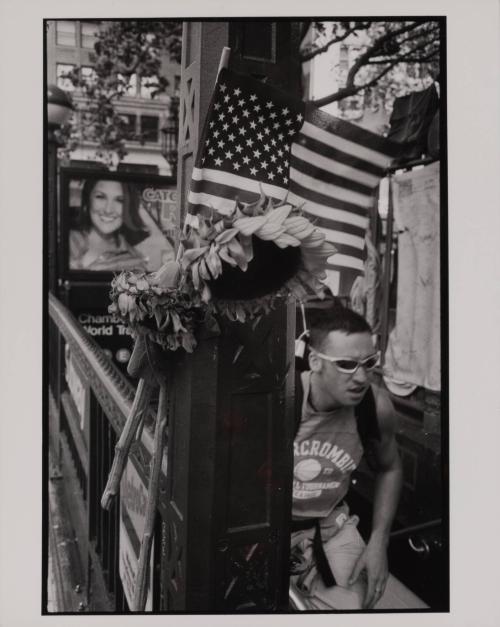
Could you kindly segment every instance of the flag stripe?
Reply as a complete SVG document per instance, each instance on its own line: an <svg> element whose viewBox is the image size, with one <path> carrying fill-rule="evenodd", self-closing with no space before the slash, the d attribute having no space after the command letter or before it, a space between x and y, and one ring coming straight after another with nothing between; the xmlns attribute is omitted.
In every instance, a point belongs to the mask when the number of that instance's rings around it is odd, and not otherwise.
<svg viewBox="0 0 500 627"><path fill-rule="evenodd" d="M342 208L337 209L334 203L327 205L304 198L304 194L300 195L290 191L287 198L291 203L296 204L303 205L303 211L313 216L318 216L328 220L330 219L350 225L357 226L365 230L367 226L367 213L364 209L362 215L357 214L350 210L346 210ZM295 184L293 187L296 188Z"/></svg>
<svg viewBox="0 0 500 627"><path fill-rule="evenodd" d="M194 167L192 177L194 181L205 181L217 183L221 183L239 190L240 189L246 190L252 192L256 190L260 195L260 186L265 186L266 193L276 198L282 198L286 191L284 188L268 183L263 182L223 171L206 168L202 169Z"/></svg>
<svg viewBox="0 0 500 627"><path fill-rule="evenodd" d="M334 243L337 247L337 244L344 244L352 247L357 248L362 251L364 248L365 243L364 232L362 236L357 236L346 232L341 229L334 229L322 227L322 231L323 231L326 237L327 241Z"/></svg>
<svg viewBox="0 0 500 627"><path fill-rule="evenodd" d="M290 179L307 189L316 191L316 192L333 199L348 203L356 207L360 210L369 208L372 204L372 200L370 196L366 196L338 186L330 183L326 183L311 176L303 173L294 168L290 168Z"/></svg>
<svg viewBox="0 0 500 627"><path fill-rule="evenodd" d="M351 268L358 271L363 272L364 268L364 263L362 259L354 258L345 255L340 254L332 256L328 259L327 269L340 271L344 268Z"/></svg>
<svg viewBox="0 0 500 627"><path fill-rule="evenodd" d="M348 223L342 220L331 219L333 210L329 209L325 210L327 214L326 218L313 213L310 206L308 206L308 210L303 210L307 213L310 220L315 226L322 229L339 230L352 235L355 236L364 238L367 224L367 220L363 218L361 225L356 225Z"/></svg>
<svg viewBox="0 0 500 627"><path fill-rule="evenodd" d="M315 127L331 137L342 139L350 144L356 144L364 148L374 156L370 160L376 163L380 162L384 168L383 164L395 157L400 153L400 146L396 143L352 123L334 117L327 113L316 108L310 102L306 106L306 120Z"/></svg>
<svg viewBox="0 0 500 627"><path fill-rule="evenodd" d="M384 176L385 170L376 166L370 162L364 161L344 152L331 147L321 142L300 133L297 139L292 145L292 153L305 160L314 159L318 161L319 165L325 169L331 169L333 164L335 164L336 171L340 174L348 178L353 178L373 187L378 185L380 178Z"/></svg>
<svg viewBox="0 0 500 627"><path fill-rule="evenodd" d="M335 185L354 192L371 197L372 192L372 188L362 184L361 182L339 175L338 169L335 164L329 164L327 169L321 167L312 153L308 160L305 154L306 160L300 158L294 152L292 147L291 167L309 176L315 180L330 184Z"/></svg>
<svg viewBox="0 0 500 627"><path fill-rule="evenodd" d="M301 129L301 133L307 136L320 141L334 148L350 154L364 161L369 161L381 168L385 170L389 160L385 154L372 150L361 144L347 140L340 136L333 134L306 121Z"/></svg>
<svg viewBox="0 0 500 627"><path fill-rule="evenodd" d="M315 203L336 209L340 209L358 216L366 217L367 213L366 207L360 206L351 202L329 195L323 193L319 190L315 190L315 188L307 187L295 180L291 179L290 182L290 191L292 192L303 201Z"/></svg>
<svg viewBox="0 0 500 627"><path fill-rule="evenodd" d="M341 243L342 242L332 242L337 250L339 254L359 259L364 259L364 249L360 249L360 248ZM339 263L336 259L334 263ZM327 241L331 241L326 237Z"/></svg>

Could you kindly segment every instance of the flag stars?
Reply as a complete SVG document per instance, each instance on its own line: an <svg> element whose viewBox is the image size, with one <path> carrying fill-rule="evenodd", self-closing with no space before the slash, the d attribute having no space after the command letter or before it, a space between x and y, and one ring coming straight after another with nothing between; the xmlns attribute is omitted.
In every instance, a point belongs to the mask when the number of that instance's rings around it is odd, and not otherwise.
<svg viewBox="0 0 500 627"><path fill-rule="evenodd" d="M282 141L284 137L283 133L279 133L281 134L278 134L278 140L281 141Z"/></svg>
<svg viewBox="0 0 500 627"><path fill-rule="evenodd" d="M232 119L233 123L236 124L237 124L239 120L238 116L234 116Z"/></svg>
<svg viewBox="0 0 500 627"><path fill-rule="evenodd" d="M274 103L273 105L272 101L268 101L266 104L266 108L270 109L274 107Z"/></svg>
<svg viewBox="0 0 500 627"><path fill-rule="evenodd" d="M234 106L232 105L230 105L227 109L229 113L232 113L234 109Z"/></svg>
<svg viewBox="0 0 500 627"><path fill-rule="evenodd" d="M273 125L273 127L276 131L278 129L280 125L279 122L275 122Z"/></svg>
<svg viewBox="0 0 500 627"><path fill-rule="evenodd" d="M288 108L286 107L285 106L282 110L282 114L286 116L290 112Z"/></svg>
<svg viewBox="0 0 500 627"><path fill-rule="evenodd" d="M230 99L230 96L226 94L224 97L224 101L227 103Z"/></svg>
<svg viewBox="0 0 500 627"><path fill-rule="evenodd" d="M271 161L274 163L276 162L277 158L273 153L270 157Z"/></svg>
<svg viewBox="0 0 500 627"><path fill-rule="evenodd" d="M233 169L237 170L237 171L239 170L241 166L238 162L234 162L233 165Z"/></svg>
<svg viewBox="0 0 500 627"><path fill-rule="evenodd" d="M288 130L288 135L293 136L296 132L296 130L292 128Z"/></svg>
<svg viewBox="0 0 500 627"><path fill-rule="evenodd" d="M263 169L267 169L268 165L269 164L265 161L261 162L261 168Z"/></svg>
<svg viewBox="0 0 500 627"><path fill-rule="evenodd" d="M221 106L221 103L220 102L216 102L214 105L214 109L217 110L219 110Z"/></svg>
<svg viewBox="0 0 500 627"><path fill-rule="evenodd" d="M226 121L226 123L224 123L222 129L223 127L224 132L225 130L226 132L229 127L229 125Z"/></svg>
<svg viewBox="0 0 500 627"><path fill-rule="evenodd" d="M220 140L218 143L218 146L221 150L224 146L224 141Z"/></svg>
<svg viewBox="0 0 500 627"><path fill-rule="evenodd" d="M239 154L243 149L241 145L237 145L235 148L235 149Z"/></svg>
<svg viewBox="0 0 500 627"><path fill-rule="evenodd" d="M289 118L288 117L285 121L285 123L288 127L289 126L292 124L292 120Z"/></svg>
<svg viewBox="0 0 500 627"><path fill-rule="evenodd" d="M224 93L226 91L227 87L225 84L220 84L220 91Z"/></svg>
<svg viewBox="0 0 500 627"><path fill-rule="evenodd" d="M220 121L224 120L225 116L224 112L223 112L218 115L220 116L218 116Z"/></svg>
<svg viewBox="0 0 500 627"><path fill-rule="evenodd" d="M234 95L238 97L240 94L241 93L241 89L240 88L236 88L233 92Z"/></svg>
<svg viewBox="0 0 500 627"><path fill-rule="evenodd" d="M238 102L238 105L241 107L243 107L244 103L245 105L245 101L244 99L240 99Z"/></svg>
<svg viewBox="0 0 500 627"><path fill-rule="evenodd" d="M271 112L270 117L269 115L270 119L272 119L276 118L277 115L276 112L272 111L274 112Z"/></svg>
<svg viewBox="0 0 500 627"><path fill-rule="evenodd" d="M244 156L243 158L243 162L246 166L250 161L250 160L248 156Z"/></svg>
<svg viewBox="0 0 500 627"><path fill-rule="evenodd" d="M239 131L240 135L245 135L246 133L247 132L245 127L240 127Z"/></svg>
<svg viewBox="0 0 500 627"><path fill-rule="evenodd" d="M268 127L264 127L263 130L266 135L269 135L270 133L270 129Z"/></svg>
<svg viewBox="0 0 500 627"><path fill-rule="evenodd" d="M283 155L283 150L281 149L278 150L278 154L281 158Z"/></svg>
<svg viewBox="0 0 500 627"><path fill-rule="evenodd" d="M269 144L264 144L263 147L265 151L269 152L271 148Z"/></svg>
<svg viewBox="0 0 500 627"><path fill-rule="evenodd" d="M216 123L214 122L216 121L212 120L209 125L211 129L214 125Z"/></svg>
<svg viewBox="0 0 500 627"><path fill-rule="evenodd" d="M267 174L269 179L274 180L275 174L273 172L269 171Z"/></svg>
<svg viewBox="0 0 500 627"><path fill-rule="evenodd" d="M251 167L253 168L250 168L250 174L254 176L258 175L257 174L257 169L255 167Z"/></svg>
<svg viewBox="0 0 500 627"><path fill-rule="evenodd" d="M222 159L218 157L214 160L214 164L217 166L220 166L222 163Z"/></svg>
<svg viewBox="0 0 500 627"><path fill-rule="evenodd" d="M256 104L258 105L254 105L254 110L255 112L259 112L261 108L260 105Z"/></svg>
<svg viewBox="0 0 500 627"><path fill-rule="evenodd" d="M277 167L277 171L280 175L283 171L283 168L280 166Z"/></svg>
<svg viewBox="0 0 500 627"><path fill-rule="evenodd" d="M261 153L258 149L253 152L255 158L258 159L262 153Z"/></svg>
<svg viewBox="0 0 500 627"><path fill-rule="evenodd" d="M246 142L247 146L252 147L254 143L254 141L250 138L246 140Z"/></svg>
<svg viewBox="0 0 500 627"><path fill-rule="evenodd" d="M231 151L227 151L225 154L225 158L231 160L233 156L233 153Z"/></svg>
<svg viewBox="0 0 500 627"><path fill-rule="evenodd" d="M256 94L252 94L250 97L250 101L253 102L257 99L257 98Z"/></svg>
<svg viewBox="0 0 500 627"><path fill-rule="evenodd" d="M230 141L234 141L235 137L235 136L232 132L228 137L228 138Z"/></svg>
<svg viewBox="0 0 500 627"><path fill-rule="evenodd" d="M296 119L298 122L302 122L302 121L304 117L300 112L298 115L297 113Z"/></svg>
<svg viewBox="0 0 500 627"><path fill-rule="evenodd" d="M262 133L260 132L258 134L257 132L257 137L261 142L264 137Z"/></svg>
<svg viewBox="0 0 500 627"><path fill-rule="evenodd" d="M250 123L250 127L251 129L255 129L256 128L256 124L255 121L252 120Z"/></svg>
<svg viewBox="0 0 500 627"><path fill-rule="evenodd" d="M272 146L276 146L276 141L273 137L271 140L271 142Z"/></svg>
<svg viewBox="0 0 500 627"><path fill-rule="evenodd" d="M208 151L209 155L213 155L215 151L215 150L212 146Z"/></svg>
<svg viewBox="0 0 500 627"><path fill-rule="evenodd" d="M246 108L245 110L243 110L242 114L246 119L250 114L250 113Z"/></svg>
<svg viewBox="0 0 500 627"><path fill-rule="evenodd" d="M217 129L215 132L214 130L213 137L216 138L220 135L220 133Z"/></svg>
<svg viewBox="0 0 500 627"><path fill-rule="evenodd" d="M263 123L265 118L263 118L265 117L261 115L262 116L259 116L258 121L261 125Z"/></svg>

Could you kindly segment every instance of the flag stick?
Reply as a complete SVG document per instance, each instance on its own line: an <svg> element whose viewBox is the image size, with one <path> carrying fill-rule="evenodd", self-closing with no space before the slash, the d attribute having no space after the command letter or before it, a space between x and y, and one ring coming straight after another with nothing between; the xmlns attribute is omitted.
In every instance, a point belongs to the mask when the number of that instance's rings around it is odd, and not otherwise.
<svg viewBox="0 0 500 627"><path fill-rule="evenodd" d="M228 67L231 50L229 47L225 46L222 50L217 73L217 78L219 74L220 74L221 70ZM184 251L184 246L180 240L175 261L179 262L182 255ZM185 236L187 233L188 223L186 214L184 222L182 235Z"/></svg>
<svg viewBox="0 0 500 627"><path fill-rule="evenodd" d="M154 438L153 455L151 461L146 510L146 517L144 531L141 541L138 569L135 586L132 611L144 611L146 602L148 575L152 540L153 538L155 517L158 499L160 475L163 453L163 444L167 422L168 383L164 380L160 386L160 391Z"/></svg>

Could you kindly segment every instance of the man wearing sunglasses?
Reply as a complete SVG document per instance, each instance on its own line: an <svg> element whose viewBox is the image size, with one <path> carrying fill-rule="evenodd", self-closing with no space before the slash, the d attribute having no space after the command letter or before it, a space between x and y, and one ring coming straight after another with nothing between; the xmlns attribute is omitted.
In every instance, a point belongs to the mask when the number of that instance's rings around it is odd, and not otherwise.
<svg viewBox="0 0 500 627"><path fill-rule="evenodd" d="M395 438L395 414L387 391L374 386L371 379L379 357L373 345L371 328L361 316L343 306L327 310L317 310L309 315L309 370L300 374L303 393L301 416L294 442L294 467L292 525L292 585L299 589L308 609L370 609L376 607L383 595L388 577L387 550L390 529L396 510L402 482L402 471ZM372 454L377 468L371 533L366 546L356 527L359 518L351 515L345 500L351 481L351 474L368 448Z"/></svg>

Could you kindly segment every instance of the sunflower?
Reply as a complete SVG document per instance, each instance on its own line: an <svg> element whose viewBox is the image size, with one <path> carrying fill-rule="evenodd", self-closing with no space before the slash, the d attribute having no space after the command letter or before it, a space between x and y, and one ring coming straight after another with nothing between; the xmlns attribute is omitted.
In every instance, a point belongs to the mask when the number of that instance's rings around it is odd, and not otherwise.
<svg viewBox="0 0 500 627"><path fill-rule="evenodd" d="M326 260L337 250L325 240L325 235L304 216L300 207L295 206L285 200L276 204L262 193L258 201L251 204L236 203L230 216L221 216L214 211L211 215L200 215L190 219L189 233L183 242L184 250L180 265L192 282L195 291L199 292L203 301L232 320L244 320L269 311L278 299L294 297L300 300L312 295L321 296L324 287L321 281L326 275L325 270Z"/></svg>

